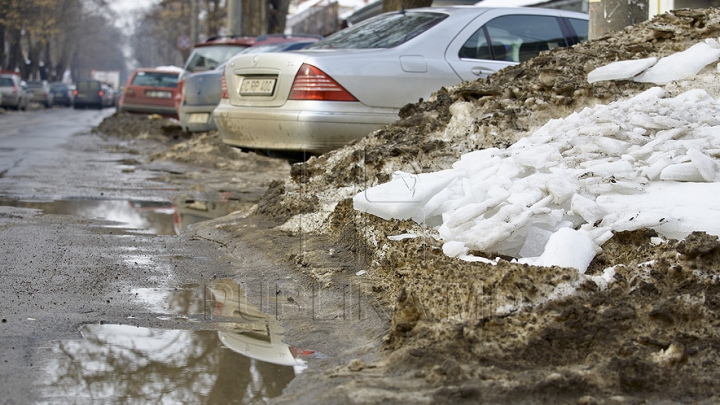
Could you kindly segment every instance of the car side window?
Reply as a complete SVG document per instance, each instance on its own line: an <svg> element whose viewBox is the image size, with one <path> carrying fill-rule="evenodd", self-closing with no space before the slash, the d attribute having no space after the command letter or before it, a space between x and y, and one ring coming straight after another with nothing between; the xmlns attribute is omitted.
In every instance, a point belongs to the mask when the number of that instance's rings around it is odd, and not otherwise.
<svg viewBox="0 0 720 405"><path fill-rule="evenodd" d="M536 56L542 51L558 47L568 46L557 18L552 16L516 15L509 15L495 18L476 31L466 42L460 50L459 57L465 59L487 59L518 62L522 62Z"/></svg>
<svg viewBox="0 0 720 405"><path fill-rule="evenodd" d="M584 42L588 40L588 30L589 30L588 26L589 24L587 20L583 20L574 18L567 18L568 22L575 32L580 42Z"/></svg>

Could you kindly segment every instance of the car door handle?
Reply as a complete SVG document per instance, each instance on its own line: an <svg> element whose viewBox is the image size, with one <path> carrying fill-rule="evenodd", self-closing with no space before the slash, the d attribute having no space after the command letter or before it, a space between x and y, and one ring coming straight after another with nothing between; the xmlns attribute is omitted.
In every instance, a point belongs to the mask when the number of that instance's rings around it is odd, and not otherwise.
<svg viewBox="0 0 720 405"><path fill-rule="evenodd" d="M471 69L471 73L477 76L481 76L484 72L485 74L485 69L480 67L475 67ZM489 68L488 71L489 73Z"/></svg>

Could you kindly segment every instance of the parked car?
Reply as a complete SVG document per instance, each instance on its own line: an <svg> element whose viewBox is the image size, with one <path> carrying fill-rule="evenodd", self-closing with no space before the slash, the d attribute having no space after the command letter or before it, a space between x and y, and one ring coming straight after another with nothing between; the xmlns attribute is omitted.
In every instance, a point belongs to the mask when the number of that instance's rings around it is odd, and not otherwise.
<svg viewBox="0 0 720 405"><path fill-rule="evenodd" d="M9 108L17 110L26 110L29 103L30 96L24 87L18 75L14 74L0 74L0 92L1 98L0 105L5 108Z"/></svg>
<svg viewBox="0 0 720 405"><path fill-rule="evenodd" d="M381 14L340 31L302 50L293 52L235 56L226 63L222 101L214 111L215 121L224 143L243 148L259 150L285 150L321 153L341 146L395 121L401 106L426 98L442 87L483 78L501 69L527 60L550 48L570 46L587 37L588 14L539 8L493 8L458 6L413 9Z"/></svg>
<svg viewBox="0 0 720 405"><path fill-rule="evenodd" d="M100 109L104 108L107 104L107 99L106 90L103 83L98 80L90 79L92 80L83 80L78 82L74 91L74 108L78 109L92 107Z"/></svg>
<svg viewBox="0 0 720 405"><path fill-rule="evenodd" d="M204 42L195 45L195 48L188 58L179 77L179 90L175 100L175 109L179 114L179 109L181 101L181 95L186 76L195 73L214 70L219 66L225 63L228 59L247 48L257 45L279 42L287 42L299 36L294 35L276 34L257 36L250 36L228 37L211 37ZM304 35L303 38L322 37L310 35Z"/></svg>
<svg viewBox="0 0 720 405"><path fill-rule="evenodd" d="M54 103L54 98L49 85L47 81L28 81L26 87L32 96L31 101L39 103L43 105L47 108L51 108Z"/></svg>
<svg viewBox="0 0 720 405"><path fill-rule="evenodd" d="M237 37L212 37L201 43L196 44L192 52L183 67L184 72L181 75L181 80L183 75L191 73L212 70L243 49L253 45L256 39L254 36L241 36Z"/></svg>
<svg viewBox="0 0 720 405"><path fill-rule="evenodd" d="M56 104L61 104L69 107L73 105L74 97L73 91L74 89L72 85L64 83L52 83L50 86L50 90L53 96L54 102Z"/></svg>
<svg viewBox="0 0 720 405"><path fill-rule="evenodd" d="M119 102L119 111L134 113L159 114L169 116L177 116L174 104L174 99L178 89L178 78L181 71L179 67L166 68L139 68L134 71L129 78Z"/></svg>
<svg viewBox="0 0 720 405"><path fill-rule="evenodd" d="M103 93L103 107L116 107L118 99L117 93L111 84L103 82L101 86Z"/></svg>
<svg viewBox="0 0 720 405"><path fill-rule="evenodd" d="M221 79L224 68L224 63L213 70L193 73L186 76L181 91L181 101L178 109L178 113L182 128L188 132L199 132L217 130L212 112L221 100ZM321 39L321 37L307 36L284 36L283 42L277 42L267 43L260 41L261 45L256 45L243 49L239 54L252 54L272 52L281 52L301 49Z"/></svg>

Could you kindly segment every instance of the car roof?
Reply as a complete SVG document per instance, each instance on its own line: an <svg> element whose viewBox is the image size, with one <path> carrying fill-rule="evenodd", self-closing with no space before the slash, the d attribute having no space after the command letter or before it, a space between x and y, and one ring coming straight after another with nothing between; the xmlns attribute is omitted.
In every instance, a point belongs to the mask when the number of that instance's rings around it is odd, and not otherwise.
<svg viewBox="0 0 720 405"><path fill-rule="evenodd" d="M272 43L279 42L291 42L314 39L319 41L323 36L307 34L265 34L267 35L256 36L238 36L212 37L201 43L195 45L195 47L205 47L217 45L250 46Z"/></svg>
<svg viewBox="0 0 720 405"><path fill-rule="evenodd" d="M254 44L256 37L252 36L222 36L218 37L212 37L201 43L195 44L195 47L204 47L218 45L245 46L250 46Z"/></svg>
<svg viewBox="0 0 720 405"><path fill-rule="evenodd" d="M159 68L138 68L133 72L154 72L169 73L173 73L178 74L182 72L182 69L180 68L175 69L158 67Z"/></svg>
<svg viewBox="0 0 720 405"><path fill-rule="evenodd" d="M513 14L529 14L552 15L560 15L564 17L570 17L584 19L589 19L589 15L585 13L580 12L548 8L530 7L490 7L475 5L459 5L455 6L431 7L416 8L404 10L407 12L416 12L420 11L431 12L444 12L448 14L454 14L465 13L470 10L474 10L481 13L491 10L513 11Z"/></svg>

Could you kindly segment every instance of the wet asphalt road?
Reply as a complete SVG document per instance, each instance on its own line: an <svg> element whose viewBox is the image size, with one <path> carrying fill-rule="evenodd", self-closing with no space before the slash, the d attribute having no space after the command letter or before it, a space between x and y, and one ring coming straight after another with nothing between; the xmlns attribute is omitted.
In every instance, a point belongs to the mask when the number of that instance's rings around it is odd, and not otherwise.
<svg viewBox="0 0 720 405"><path fill-rule="evenodd" d="M92 134L90 130L115 109L92 110L55 109L0 114L0 404L56 403L177 402L227 403L252 391L261 398L276 395L292 377L292 369L257 364L244 357L235 358L220 346L217 332L197 332L210 312L205 288L215 274L227 274L230 261L210 241L173 235L178 223L167 202L182 190L156 179L163 168L142 166L135 146L104 139ZM231 365L235 374L239 365L257 373L255 379L227 380L222 371ZM280 376L257 389L257 375ZM160 352L145 352L143 347L156 347Z"/></svg>

